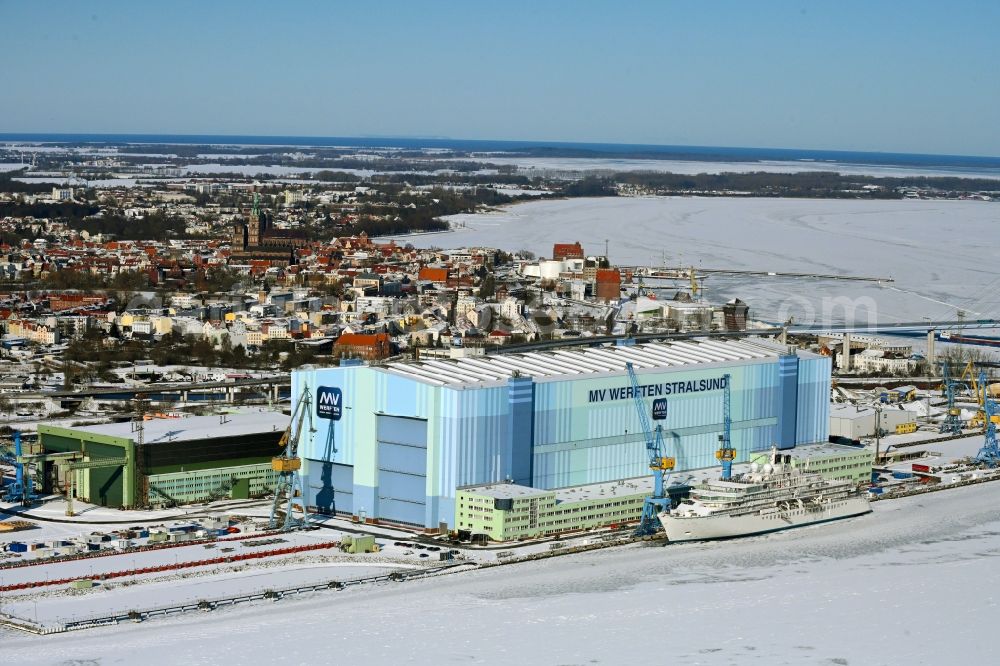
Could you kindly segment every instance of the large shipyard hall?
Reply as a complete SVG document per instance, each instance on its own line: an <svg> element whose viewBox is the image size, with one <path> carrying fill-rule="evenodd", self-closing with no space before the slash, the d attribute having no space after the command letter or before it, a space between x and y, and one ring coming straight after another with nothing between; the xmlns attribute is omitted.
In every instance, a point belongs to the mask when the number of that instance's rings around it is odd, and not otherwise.
<svg viewBox="0 0 1000 666"><path fill-rule="evenodd" d="M732 443L739 463L774 445L783 450L828 440L830 358L751 337L733 340L699 339L412 362L301 369L293 373L293 403L307 391L313 405L313 425L300 446L308 505L316 511L426 528L456 528L457 498L461 489L484 484L509 483L541 490L555 490L649 477L645 437L636 409L627 363L635 369L640 397L662 431L668 454L676 458L678 472L713 467L723 425L723 395L728 381L731 392Z"/></svg>

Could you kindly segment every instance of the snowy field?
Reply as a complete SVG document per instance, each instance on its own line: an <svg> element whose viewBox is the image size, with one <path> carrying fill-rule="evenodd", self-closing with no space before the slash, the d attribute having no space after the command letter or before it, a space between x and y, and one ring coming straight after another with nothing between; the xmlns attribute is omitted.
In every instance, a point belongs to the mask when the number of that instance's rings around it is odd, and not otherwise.
<svg viewBox="0 0 1000 666"><path fill-rule="evenodd" d="M987 484L876 504L874 514L843 522L732 542L659 546L633 546L426 580L349 589L344 591L57 636L0 635L5 662L24 664L164 664L364 662L374 664L618 664L637 661L684 664L885 664L994 663L1000 652L992 638L1000 579L1000 510L996 509L997 484Z"/></svg>
<svg viewBox="0 0 1000 666"><path fill-rule="evenodd" d="M441 247L490 246L512 251L527 249L541 256L551 256L553 243L580 241L589 254L603 254L607 238L611 261L620 265L660 264L780 272L800 272L894 278L894 283L852 282L804 278L711 276L704 282L707 300L719 302L738 296L749 303L754 317L778 323L793 315L797 324L820 324L919 321L924 317L953 320L959 307L972 319L1000 316L1000 204L971 201L892 201L654 197L575 199L521 203L496 212L451 216L456 231L427 236L406 236L395 239L422 247L432 244ZM675 289L664 289L661 295L669 297Z"/></svg>

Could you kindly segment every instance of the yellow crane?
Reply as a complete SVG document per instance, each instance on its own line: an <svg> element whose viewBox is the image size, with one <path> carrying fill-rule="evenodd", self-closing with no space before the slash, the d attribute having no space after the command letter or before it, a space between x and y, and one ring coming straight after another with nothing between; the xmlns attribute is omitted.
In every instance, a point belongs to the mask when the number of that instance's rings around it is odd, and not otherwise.
<svg viewBox="0 0 1000 666"><path fill-rule="evenodd" d="M301 461L298 451L303 434L304 426L308 420L308 432L314 432L311 407L311 398L308 386L304 384L302 392L294 409L288 425L279 442L281 453L273 457L271 462L272 470L278 473L270 515L269 528L285 531L301 528L308 523L309 516L306 506L306 499L302 479L300 475ZM293 515L297 509L301 516Z"/></svg>
<svg viewBox="0 0 1000 666"><path fill-rule="evenodd" d="M966 365L960 378L964 381L968 380L968 384L973 392L975 396L978 406L977 412L970 420L968 426L973 428L986 430L986 421L985 400L987 396L987 392L991 391L990 383L979 384L974 362L970 360ZM991 421L996 425L1000 426L1000 415L995 414L991 416Z"/></svg>

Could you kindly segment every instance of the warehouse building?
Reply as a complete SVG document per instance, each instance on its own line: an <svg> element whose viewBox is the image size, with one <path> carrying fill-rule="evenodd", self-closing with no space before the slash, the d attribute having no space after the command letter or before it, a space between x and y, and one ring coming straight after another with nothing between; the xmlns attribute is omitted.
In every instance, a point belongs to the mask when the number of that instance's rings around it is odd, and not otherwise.
<svg viewBox="0 0 1000 666"><path fill-rule="evenodd" d="M830 435L844 437L856 440L865 437L874 437L878 428L885 433L895 433L901 427L911 424L915 424L916 418L915 413L907 410L900 406L884 407L879 414L873 407L853 405L837 405L830 408Z"/></svg>
<svg viewBox="0 0 1000 666"><path fill-rule="evenodd" d="M196 416L174 419L154 419L141 422L128 422L69 428L41 425L38 430L45 492L62 492L70 486L75 497L94 504L112 507L156 507L225 498L241 499L264 496L273 490L275 477L270 465L271 458L279 452L278 443L289 422L289 416L272 410L216 416Z"/></svg>
<svg viewBox="0 0 1000 666"><path fill-rule="evenodd" d="M409 362L393 362L380 366L349 365L336 368L304 368L292 373L293 401L308 391L315 416L312 430L300 446L308 505L319 511L427 528L456 527L457 488L503 482L544 490L633 479L648 475L648 458L625 364L631 361L637 373L643 403L663 429L668 454L677 458L679 470L713 467L723 420L722 404L728 374L732 395L732 442L741 461L775 443L783 449L828 440L830 365L828 357L793 350L765 339L749 338L737 340L702 339Z"/></svg>

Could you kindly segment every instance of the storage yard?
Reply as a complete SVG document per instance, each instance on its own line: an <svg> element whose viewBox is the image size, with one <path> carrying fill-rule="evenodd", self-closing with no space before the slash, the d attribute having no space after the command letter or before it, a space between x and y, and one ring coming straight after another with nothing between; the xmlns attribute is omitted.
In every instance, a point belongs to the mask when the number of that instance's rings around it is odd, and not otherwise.
<svg viewBox="0 0 1000 666"><path fill-rule="evenodd" d="M125 528L118 525L96 523L103 517L116 517L102 509L92 508L87 526L40 521L7 542L0 566L0 616L12 627L45 633L102 624L115 616L130 616L133 621L183 611L187 605L207 611L221 603L237 603L266 595L274 598L303 587L335 587L385 579L395 572L420 573L442 565L455 566L450 548L419 546L328 529L288 532L267 529L267 520L244 517L226 519L218 515Z"/></svg>

